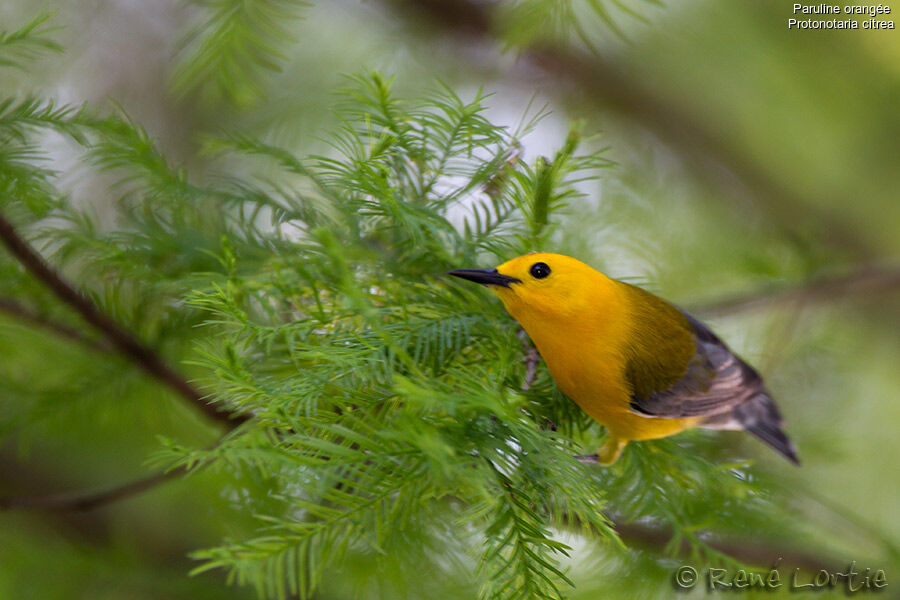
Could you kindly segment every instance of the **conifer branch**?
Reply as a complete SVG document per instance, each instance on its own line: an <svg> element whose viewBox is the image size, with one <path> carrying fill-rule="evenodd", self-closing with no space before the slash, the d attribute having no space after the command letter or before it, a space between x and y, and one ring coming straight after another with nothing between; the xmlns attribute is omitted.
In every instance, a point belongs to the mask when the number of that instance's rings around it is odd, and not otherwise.
<svg viewBox="0 0 900 600"><path fill-rule="evenodd" d="M878 250L838 214L806 201L788 186L774 178L734 143L708 126L704 119L648 86L631 73L600 53L583 51L558 43L542 42L517 48L520 69L533 79L535 69L553 79L578 88L580 93L589 95L607 107L641 124L680 152L694 169L705 174L712 180L721 180L722 170L734 175L753 194L754 200L776 219L777 225L793 236L798 236L797 224L809 224L826 233L822 238L864 259L878 256ZM495 3L465 0L385 0L385 4L413 17L422 17L438 29L451 36L492 46L505 44L492 12Z"/></svg>
<svg viewBox="0 0 900 600"><path fill-rule="evenodd" d="M238 221L212 224L209 231L228 232L222 243L229 286L196 292L188 301L212 327L198 355L198 366L213 374L222 398L237 398L259 424L256 435L231 435L203 451L171 445L172 471L149 475L100 491L0 497L0 509L39 510L44 517L66 517L131 498L202 464L221 464L262 474L275 485L258 534L194 554L205 563L194 572L222 569L238 583L254 585L270 597L314 590L327 570L345 561L347 546L395 558L392 533L410 526L443 539L449 512L483 531L493 548L485 555L485 596L497 600L553 591L555 580L564 581L555 557L566 546L552 534L559 525L576 525L586 539L616 539L606 513L655 520L615 524L622 538L659 556L703 550L728 562L727 556L766 566L783 553L776 549L786 532L756 525L783 515L755 481L696 458L690 448L673 443L669 451L633 453L625 474L577 465L568 455L585 445L569 404L551 403L531 412L532 401L553 385L548 377L538 377L539 356L521 332L518 342L490 316L473 315L474 296L422 280L455 264L471 264L484 249L498 255L518 255L534 247L577 179L567 175L597 165L563 150L557 163L519 160L516 138L482 117L481 95L468 104L449 91L422 103L403 103L378 76L358 81L334 146L336 156L303 160L253 140L240 139L241 151L266 155L310 180L315 192L294 197L262 179L235 177L223 192L192 187L184 171L173 170L140 128L127 126L128 141L102 147L104 167L121 169L124 181L140 180L126 209L140 227L126 226L108 247L123 254L158 243L151 256L169 256L165 242L203 220L189 218L208 209L207 197L227 201ZM147 349L110 319L116 307L102 308L65 281L7 222L0 220L0 237L32 274L84 317L111 347L172 386L142 362ZM273 245L268 232L257 232L258 207L271 208L274 227L302 228L302 240L283 238ZM166 282L191 276L175 289L196 288L197 263L187 262L161 274ZM510 351L517 365L524 394L508 390ZM465 234L454 228L448 214L466 208ZM442 512L427 504L453 495L460 498ZM726 532L758 530L756 539L725 538ZM756 500L740 505L740 514L718 509L750 496ZM144 271L143 253L126 257ZM127 283L131 273L117 268L115 274Z"/></svg>
<svg viewBox="0 0 900 600"><path fill-rule="evenodd" d="M85 296L77 290L47 263L18 233L15 227L0 213L0 239L25 269L46 286L57 298L80 314L82 318L104 336L113 347L137 366L187 400L211 420L222 422L233 427L247 420L247 416L221 411L180 374L164 362L158 354L122 328Z"/></svg>
<svg viewBox="0 0 900 600"><path fill-rule="evenodd" d="M24 69L30 60L35 58L43 52L62 52L62 46L48 36L58 28L45 27L46 23L53 17L53 13L43 13L38 15L30 22L17 30L9 32L0 29L0 67L12 67Z"/></svg>
<svg viewBox="0 0 900 600"><path fill-rule="evenodd" d="M100 492L81 493L77 492L27 496L16 496L0 497L0 510L36 510L66 512L82 512L92 510L136 496L186 473L188 468L181 466L167 472L152 474ZM778 548L760 540L736 540L725 538L708 542L710 547L748 565L767 567L780 560L783 564L813 571L823 569L833 572L840 566L835 560L814 554L793 549ZM621 539L630 545L644 547L658 553L669 552L673 534L664 528L625 521L607 517ZM680 556L690 556L692 549L685 540L676 550ZM568 524L576 529L581 529L581 523L572 522Z"/></svg>

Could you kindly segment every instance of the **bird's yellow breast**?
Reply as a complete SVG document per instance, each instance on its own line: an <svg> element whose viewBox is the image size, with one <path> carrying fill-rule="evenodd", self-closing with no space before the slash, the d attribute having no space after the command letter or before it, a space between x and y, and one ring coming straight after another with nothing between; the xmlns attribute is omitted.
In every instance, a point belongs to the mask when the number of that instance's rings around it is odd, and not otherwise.
<svg viewBox="0 0 900 600"><path fill-rule="evenodd" d="M612 434L623 440L642 440L664 437L678 432L693 425L695 420L645 417L630 411L631 387L625 378L624 358L621 352L608 337L599 335L591 328L565 336L553 335L538 328L538 333L529 332L558 386L590 416L608 428Z"/></svg>
<svg viewBox="0 0 900 600"><path fill-rule="evenodd" d="M498 294L509 312L524 328L535 344L559 388L589 415L602 424L615 436L622 440L644 440L668 436L694 425L697 419L677 419L646 417L630 411L632 388L626 377L626 346L634 335L631 319L630 299L626 291L600 273L595 272L598 279L590 285L579 287L574 294L543 310L535 308L536 302L523 301L521 290L507 292L499 289Z"/></svg>

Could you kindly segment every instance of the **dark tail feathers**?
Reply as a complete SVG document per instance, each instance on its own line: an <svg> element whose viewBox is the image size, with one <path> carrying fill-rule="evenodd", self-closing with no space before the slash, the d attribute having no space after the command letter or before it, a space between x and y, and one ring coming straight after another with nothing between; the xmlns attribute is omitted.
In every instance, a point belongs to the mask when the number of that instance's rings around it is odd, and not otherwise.
<svg viewBox="0 0 900 600"><path fill-rule="evenodd" d="M773 400L767 395L763 393L758 393L734 409L731 417L741 425L743 429L754 435L796 465L801 465L794 446L781 427L783 420Z"/></svg>

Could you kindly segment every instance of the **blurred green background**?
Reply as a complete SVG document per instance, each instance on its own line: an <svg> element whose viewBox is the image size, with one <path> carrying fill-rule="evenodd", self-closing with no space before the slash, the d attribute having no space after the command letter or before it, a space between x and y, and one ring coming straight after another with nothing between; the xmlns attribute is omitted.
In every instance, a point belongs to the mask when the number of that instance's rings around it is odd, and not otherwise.
<svg viewBox="0 0 900 600"><path fill-rule="evenodd" d="M204 137L225 128L248 132L303 154L324 151L321 136L334 124L331 106L345 75L379 70L410 98L441 81L465 97L484 89L492 120L515 126L526 112L546 103L550 113L522 142L526 157L549 154L562 143L573 120L616 165L582 187L589 197L570 206L550 250L575 255L611 275L638 283L701 316L767 377L804 463L798 470L738 434L721 433L723 444L745 445L765 473L796 498L799 516L818 532L818 547L839 562L887 570L887 595L896 594L900 537L900 435L900 369L900 32L788 30L793 3L781 1L693 0L603 2L609 23L586 0L499 3L532 11L502 13L492 28L482 28L455 2L270 2L95 0L40 2L8 0L0 6L0 29L14 30L46 10L65 54L37 60L27 71L0 70L0 86L8 96L31 89L66 103L119 104L156 139L172 161L201 174L211 159L203 151ZM97 489L150 471L145 460L158 448L157 435L203 445L213 439L211 429L141 374L87 354L7 315L0 316L0 495ZM228 503L221 474L202 473L88 513L0 512L0 599L142 599L253 598L252 589L227 587L215 572L191 578L189 552L249 530L251 519ZM571 566L576 598L666 598L673 597L672 572L685 558L660 559L652 550L621 553L576 540ZM205 63L198 45L212 15L272 9L278 25L260 34L277 48L277 70L241 67L242 62ZM400 563L395 574L375 574L360 560L325 582L319 598L398 597L402 592L376 580L405 579L409 598L468 598L475 594L460 564L460 578L445 581ZM73 161L65 144L49 135L44 143L69 201L110 219L113 201L105 180ZM47 406L41 419L16 419L18 405L39 400ZM190 356L189 342L170 345L175 360Z"/></svg>

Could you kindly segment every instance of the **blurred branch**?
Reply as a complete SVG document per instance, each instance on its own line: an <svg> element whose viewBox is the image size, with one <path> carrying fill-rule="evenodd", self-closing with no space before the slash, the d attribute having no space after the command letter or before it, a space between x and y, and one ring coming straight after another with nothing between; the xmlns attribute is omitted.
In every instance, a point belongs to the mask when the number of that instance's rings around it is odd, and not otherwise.
<svg viewBox="0 0 900 600"><path fill-rule="evenodd" d="M718 540L703 540L709 547L747 565L768 568L777 563L786 566L797 567L814 572L823 569L834 573L847 564L840 565L839 561L799 550L776 547L760 540L746 539L720 539ZM614 528L621 538L632 546L641 546L661 553L670 547L672 540L671 533L659 527L619 521L611 519ZM680 556L687 557L691 555L691 548L687 541L683 541L677 548L677 552Z"/></svg>
<svg viewBox="0 0 900 600"><path fill-rule="evenodd" d="M707 315L719 315L756 310L782 304L831 302L840 297L849 296L863 296L900 290L900 265L874 266L868 265L845 275L817 278L797 287L768 290L711 302L693 307L693 311Z"/></svg>
<svg viewBox="0 0 900 600"><path fill-rule="evenodd" d="M834 244L862 258L878 257L878 251L843 218L831 211L807 201L784 184L773 178L751 157L728 137L709 125L706 118L687 109L645 84L633 70L624 68L605 56L556 44L542 43L518 49L520 58L516 65L527 72L535 69L558 82L572 86L609 108L643 125L680 152L696 170L702 171L712 180L721 179L723 167L754 194L754 199L777 219L777 224L797 235L797 226L813 225L819 238ZM491 10L492 3L475 0L383 0L387 4L411 16L421 16L446 33L493 45L502 44Z"/></svg>
<svg viewBox="0 0 900 600"><path fill-rule="evenodd" d="M140 494L181 475L187 474L192 467L189 465L180 465L167 471L152 474L97 492L71 492L23 495L0 497L0 511L17 509L28 510L44 510L64 512L76 512L93 510ZM226 438L222 437L210 446L210 450L219 447Z"/></svg>
<svg viewBox="0 0 900 600"><path fill-rule="evenodd" d="M86 336L76 329L65 324L53 320L11 298L0 297L0 311L5 313L21 321L53 332L62 338L76 342L98 352L108 353L114 350L105 340L97 340Z"/></svg>
<svg viewBox="0 0 900 600"><path fill-rule="evenodd" d="M168 472L151 475L101 492L81 494L76 493L51 494L36 496L20 496L0 497L0 510L12 510L16 509L31 510L70 511L76 512L92 510L134 496L185 473L187 468L179 467ZM768 568L777 561L787 565L817 571L823 568L833 573L839 566L836 561L805 552L778 548L758 540L721 540L704 542L712 548L746 564ZM622 521L610 518L611 523L620 537L630 545L643 547L660 554L668 552L672 541L672 534L664 528ZM678 555L689 556L692 549L685 540L677 549ZM573 522L569 525L580 527L580 523Z"/></svg>
<svg viewBox="0 0 900 600"><path fill-rule="evenodd" d="M56 297L79 313L85 320L107 339L112 346L133 363L186 399L210 419L228 424L233 427L249 419L247 416L221 411L181 375L165 363L159 355L123 329L44 261L42 257L20 236L13 225L0 213L0 240L25 268L37 279L47 286Z"/></svg>
<svg viewBox="0 0 900 600"><path fill-rule="evenodd" d="M516 334L522 345L523 353L523 362L526 368L526 372L525 377L521 386L521 391L528 391L536 378L537 369L540 363L541 358L535 347L533 346L524 329L520 328Z"/></svg>
<svg viewBox="0 0 900 600"><path fill-rule="evenodd" d="M0 510L24 509L30 510L87 511L137 495L186 472L186 468L178 468L167 472L150 475L100 492L88 493L63 493L40 495L0 497Z"/></svg>

